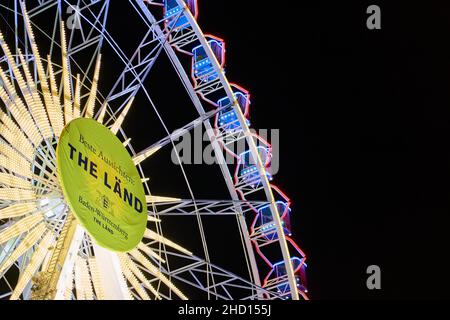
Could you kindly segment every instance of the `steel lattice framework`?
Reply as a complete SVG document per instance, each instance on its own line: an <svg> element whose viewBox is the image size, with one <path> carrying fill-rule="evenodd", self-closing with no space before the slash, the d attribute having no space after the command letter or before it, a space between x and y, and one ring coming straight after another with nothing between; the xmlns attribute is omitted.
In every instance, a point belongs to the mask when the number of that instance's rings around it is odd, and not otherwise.
<svg viewBox="0 0 450 320"><path fill-rule="evenodd" d="M92 116L110 128L116 130L131 154L140 172L148 195L150 227L146 239L135 252L128 255L112 255L94 244L82 228L71 224L71 217L69 213L47 219L47 228L55 235L47 238L30 229L3 241L1 237L18 224L16 219L8 216L2 217L2 210L7 210L12 203L0 199L0 279L8 289L0 293L0 298L9 298L15 294L15 280L11 280L10 269L16 269L21 276L34 260L41 246L36 244L24 247L24 240L33 237L54 244L48 259L44 259L40 270L61 270L48 274L56 278L56 298L99 299L103 298L144 299L153 296L158 299L187 298L190 291L181 292L174 284L178 283L183 288L194 288L210 299L308 299L304 281L305 255L291 238L289 225L290 201L271 181L270 170L271 146L250 130L248 118L249 93L244 89L229 82L225 74L225 42L221 39L204 34L197 23L197 1L169 0L127 0L120 5L132 8L139 18L140 41L131 55L125 52L120 43L108 30L108 23L117 23L109 13L111 0L13 0L11 5L0 4L0 13L14 17L5 22L5 26L14 36L14 51L24 54L10 54L18 66L31 65L34 82L41 84L36 56L31 44L35 41L23 21L27 16L40 42L49 44L47 63L55 65L54 77L60 80L59 95L64 96L63 88L82 86L96 91L97 81L92 75L97 73L99 53L114 55L123 67L112 87L104 91L106 95L97 94L95 103L100 106ZM229 193L223 200L201 200L194 197L183 199L158 197L151 194L146 173L142 165L145 160L163 148L175 148L176 139L198 127L204 127ZM188 119L180 129L170 132L158 112L158 107L153 101L146 81L160 55L167 55L198 116L194 119ZM204 235L203 219L208 216L232 216L236 219L249 276L244 278L215 265L210 258L208 244ZM126 128L121 125L128 109L138 93L143 96L159 117L167 135L140 151L135 151L126 133ZM165 217L195 217L199 227L202 248L193 253L165 238L163 234ZM61 42L59 28L68 15L76 28L67 29L67 46L68 71L53 62L56 55L65 47ZM40 162L32 164L42 177L33 177L37 182L45 179L44 170L52 170L50 159L54 150L54 141L39 148ZM18 79L6 54L0 61L11 81ZM33 280L31 276L21 292L23 300L33 298ZM72 74L79 73L79 79L64 83L65 72ZM242 142L246 149L238 155L234 153L233 146ZM232 167L225 160L230 153L238 163ZM5 263L23 247L23 251L9 266ZM87 92L78 97L79 101L90 101L91 93ZM105 273L109 285L99 286L99 280ZM41 17L54 17L53 21L42 24ZM192 63L188 66L181 61L192 56ZM9 169L0 163L1 172L7 174ZM0 179L0 189L8 186ZM10 109L6 107L6 114L10 115ZM189 191L189 182L184 174Z"/></svg>

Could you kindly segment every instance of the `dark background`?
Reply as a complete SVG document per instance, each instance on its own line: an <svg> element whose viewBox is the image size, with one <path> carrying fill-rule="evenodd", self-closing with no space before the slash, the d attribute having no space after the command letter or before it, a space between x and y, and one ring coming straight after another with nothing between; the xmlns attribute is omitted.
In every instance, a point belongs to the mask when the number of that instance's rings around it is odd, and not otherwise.
<svg viewBox="0 0 450 320"><path fill-rule="evenodd" d="M216 0L200 2L199 23L205 31L227 39L227 77L249 89L253 95L251 121L255 128L281 128L281 161L279 174L275 178L277 184L287 191L293 202L294 237L306 252L309 261L308 272L310 294L313 299L382 298L449 298L448 254L449 234L449 154L448 150L450 93L450 5L434 1L310 1L273 3L257 1ZM366 287L366 267L372 264L380 265L382 273L382 291L369 291ZM371 4L380 5L382 13L382 30L366 29L366 7Z"/></svg>

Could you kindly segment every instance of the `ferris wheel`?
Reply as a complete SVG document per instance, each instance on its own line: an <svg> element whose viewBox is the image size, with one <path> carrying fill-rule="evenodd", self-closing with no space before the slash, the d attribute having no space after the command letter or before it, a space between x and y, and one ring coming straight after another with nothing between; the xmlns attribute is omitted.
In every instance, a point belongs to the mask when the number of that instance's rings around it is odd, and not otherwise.
<svg viewBox="0 0 450 320"><path fill-rule="evenodd" d="M272 153L270 144L251 130L249 118L250 94L244 87L229 82L225 74L225 41L216 36L204 34L197 23L198 5L196 0L137 0L119 1L99 0L13 0L0 4L0 106L0 299L81 299L137 299L308 299L305 273L307 257L291 237L290 222L290 200L273 182L270 170ZM199 127L203 128L219 173L214 182L207 181L208 173L192 178L180 158L175 141ZM165 169L162 164L171 162L170 153L179 160L176 169L188 195L157 188L162 182L158 171L174 170L173 166ZM186 98L167 111L167 105L154 99L155 87L164 87L162 96L170 99L172 86L181 88ZM192 179L200 179L206 189L220 188L221 197L212 199L198 197ZM159 122L165 135L157 137L147 125L146 116L151 113ZM167 60L163 75L172 73L174 81L154 76L162 58ZM128 21L112 13L122 11L134 16ZM116 25L120 25L128 31L114 34ZM131 48L127 34L136 40L136 48ZM159 160L157 171L146 163ZM238 143L244 146L241 151L233 147ZM168 122L182 124L175 129ZM193 117L183 117L186 109ZM219 218L223 223L208 223ZM211 241L214 236L222 241Z"/></svg>

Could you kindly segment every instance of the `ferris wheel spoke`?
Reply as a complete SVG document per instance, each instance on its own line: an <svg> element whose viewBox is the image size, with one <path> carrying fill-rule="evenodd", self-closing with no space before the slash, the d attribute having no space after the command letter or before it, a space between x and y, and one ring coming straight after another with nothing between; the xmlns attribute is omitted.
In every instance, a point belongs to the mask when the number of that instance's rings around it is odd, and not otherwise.
<svg viewBox="0 0 450 320"><path fill-rule="evenodd" d="M52 190L54 192L60 192L61 190L60 186L58 181L54 179L53 175L48 176L43 170L39 176L35 174L32 175L32 180L36 181L37 185L37 188L40 188L41 185L43 188Z"/></svg>
<svg viewBox="0 0 450 320"><path fill-rule="evenodd" d="M145 160L150 157L163 147L171 144L178 139L184 135L189 133L192 130L201 125L206 121L216 115L218 111L216 110L212 110L187 124L181 128L176 130L159 141L153 144L147 148L136 154L133 159L136 165L139 164Z"/></svg>
<svg viewBox="0 0 450 320"><path fill-rule="evenodd" d="M67 42L66 38L65 25L62 21L60 27L61 39L61 43L62 65L62 74L64 105L64 115L65 123L69 123L73 117L72 102L72 92L70 79L69 72L69 65L67 47ZM98 74L97 76L97 82L98 80Z"/></svg>
<svg viewBox="0 0 450 320"><path fill-rule="evenodd" d="M5 85L0 87L0 96L7 109L12 115L21 129L28 137L33 144L36 145L40 142L41 136L34 123L29 113L27 113L26 109L21 99L17 94L15 89L10 82L2 68L0 66L0 76L3 83Z"/></svg>
<svg viewBox="0 0 450 320"><path fill-rule="evenodd" d="M2 169L11 172L9 173L3 172L4 176L8 177L9 176L13 177L18 174L21 178L30 179L32 178L32 174L30 173L30 169L27 170L16 165L12 163L10 159L0 154L0 169Z"/></svg>
<svg viewBox="0 0 450 320"><path fill-rule="evenodd" d="M103 34L105 30L109 10L110 0L99 0L94 2L78 1L76 8L74 6L70 1L64 0L63 2L69 7L75 8L74 9L75 18L79 18L77 22L75 19L76 28L72 28L72 36L75 31L81 32L82 38L79 44L74 43L71 35L71 45L75 51L79 51L81 47L87 46L88 44L92 45L97 42L100 47L103 40Z"/></svg>
<svg viewBox="0 0 450 320"><path fill-rule="evenodd" d="M30 130L35 131L36 136L41 135L45 138L52 136L48 121L43 106L36 100L37 94L33 97L26 82L13 57L9 47L4 40L1 31L0 34L0 38L1 46L7 58L7 62L15 77L19 86L20 91L26 103L29 107L33 118L37 126ZM14 101L19 109L21 115L30 125L33 121L26 111L26 108L23 101L18 96L18 94L13 86L9 83L5 85L9 93L12 101ZM37 134L37 127L41 132ZM5 81L4 74L1 79Z"/></svg>
<svg viewBox="0 0 450 320"><path fill-rule="evenodd" d="M21 5L24 18L26 24L27 32L34 58L42 92L46 108L49 115L49 120L58 135L62 129L62 124L59 118L58 104L55 104L54 96L51 93L49 85L43 65L41 57L36 42L30 19L25 8L25 4L21 2ZM50 74L51 82L54 78L53 74L51 64L49 61Z"/></svg>
<svg viewBox="0 0 450 320"><path fill-rule="evenodd" d="M213 264L207 262L203 259L196 256L187 256L181 253L166 251L167 255L172 258L182 259L186 261L183 266L169 271L162 266L160 266L161 271L169 277L188 285L219 299L231 299L258 299L263 294L275 298L280 298L276 292L269 291L255 284ZM206 269L210 269L217 280L220 279L220 283L212 284L212 285L205 280ZM231 294L232 291L236 291L237 288L240 293ZM217 289L223 287L223 289L221 293ZM209 265L209 268L205 268L205 265Z"/></svg>
<svg viewBox="0 0 450 320"><path fill-rule="evenodd" d="M0 184L10 187L17 188L26 189L30 189L31 187L31 182L27 180L17 176L7 173L1 173L0 171Z"/></svg>
<svg viewBox="0 0 450 320"><path fill-rule="evenodd" d="M193 255L191 254L193 253L172 241L149 229L146 229L144 236L145 238L159 242L165 245L184 253L184 254L189 255Z"/></svg>
<svg viewBox="0 0 450 320"><path fill-rule="evenodd" d="M14 238L7 241L0 245L1 250L0 253L0 266L5 261L14 250L20 242L22 240L22 236L18 236ZM8 226L12 224L12 221L10 221L5 224L6 226L3 230L7 228ZM17 263L16 262L15 260L13 264Z"/></svg>
<svg viewBox="0 0 450 320"><path fill-rule="evenodd" d="M139 298L143 300L150 300L150 297L141 285L135 275L130 270L126 264L124 263L122 259L118 259L121 261L121 268L122 272L129 283L131 283L132 287L137 293ZM133 292L129 292L134 296L135 296Z"/></svg>
<svg viewBox="0 0 450 320"><path fill-rule="evenodd" d="M129 254L137 261L143 266L145 267L147 272L148 272L153 276L157 278L161 281L180 298L183 300L187 300L187 298L166 276L141 253L138 250L134 249Z"/></svg>
<svg viewBox="0 0 450 320"><path fill-rule="evenodd" d="M104 288L101 281L101 277L100 276L96 258L94 257L90 257L92 258L88 258L88 264L90 272L92 277L92 281L95 293L96 296L98 300L104 300L105 298ZM66 292L66 296L68 295Z"/></svg>
<svg viewBox="0 0 450 320"><path fill-rule="evenodd" d="M56 2L49 0L40 0L42 1L38 1L36 5L29 10L30 17L36 16L37 15L48 9L48 8L56 6L57 4Z"/></svg>
<svg viewBox="0 0 450 320"><path fill-rule="evenodd" d="M126 116L128 113L134 101L134 97L132 97L128 102L126 106L122 111L120 115L113 124L110 128L110 129L113 134L117 134L120 128L121 128Z"/></svg>
<svg viewBox="0 0 450 320"><path fill-rule="evenodd" d="M74 269L75 277L75 285L77 296L77 300L93 300L93 296L94 294L91 282L88 268L87 261L79 256L75 260L75 265Z"/></svg>
<svg viewBox="0 0 450 320"><path fill-rule="evenodd" d="M30 156L34 153L34 148L32 144L20 127L14 123L12 119L6 114L0 110L0 118L1 122L0 129L0 135L7 141L12 145L16 146L17 149L22 151L23 155ZM4 97L5 91L2 94L2 99L6 105L5 99L5 95Z"/></svg>
<svg viewBox="0 0 450 320"><path fill-rule="evenodd" d="M24 270L21 274L12 294L10 298L12 300L17 300L20 296L42 263L43 263L46 256L47 255L52 242L54 241L54 235L48 231L41 241L32 255L30 261Z"/></svg>
<svg viewBox="0 0 450 320"><path fill-rule="evenodd" d="M55 79L55 75L51 59L49 54L47 57L49 76L50 88L50 92L45 92L44 96L46 99L49 112L49 118L56 135L59 136L63 129L64 125L64 121L62 109L57 107L60 105L59 100L58 87Z"/></svg>
<svg viewBox="0 0 450 320"><path fill-rule="evenodd" d="M83 110L82 114L87 117L89 118L93 118L94 114L94 110L97 94L97 92L99 77L101 62L101 55L100 53L97 57L97 59L92 84L88 100Z"/></svg>
<svg viewBox="0 0 450 320"><path fill-rule="evenodd" d="M253 212L261 208L270 204L268 201L244 201L222 200L195 200L196 206L192 200L186 199L188 200L183 200L165 203L155 204L155 211L149 211L149 215L162 216L195 216L195 214L217 216L224 216L231 215L235 216Z"/></svg>
<svg viewBox="0 0 450 320"><path fill-rule="evenodd" d="M153 205L155 204L162 203L166 203L171 202L178 201L181 199L171 197L167 197L151 195L146 195L146 200L147 204Z"/></svg>
<svg viewBox="0 0 450 320"><path fill-rule="evenodd" d="M53 133L48 119L46 111L38 91L27 62L24 57L19 47L18 50L19 57L26 79L26 84L30 89L30 93L26 93L26 88L22 89L25 98L28 96L28 103L31 108L32 113L35 120L42 134L45 139L52 137Z"/></svg>
<svg viewBox="0 0 450 320"><path fill-rule="evenodd" d="M8 159L16 164L18 168L25 170L25 171L32 167L31 166L32 160L28 159L18 152L8 144L3 141L0 138L0 143L1 153L8 158Z"/></svg>
<svg viewBox="0 0 450 320"><path fill-rule="evenodd" d="M13 252L10 253L4 261L0 261L0 279L2 274L3 274L27 251L39 241L46 232L46 228L44 223L40 223L25 236L15 248Z"/></svg>
<svg viewBox="0 0 450 320"><path fill-rule="evenodd" d="M34 201L32 202L27 202L17 203L7 207L0 210L0 219L17 218L36 211L37 209L36 203Z"/></svg>
<svg viewBox="0 0 450 320"><path fill-rule="evenodd" d="M132 285L134 289L143 300L150 300L150 298L145 290L142 285L142 284L152 292L156 299L161 299L161 298L158 292L143 274L132 260L126 254L122 253L118 253L119 258L121 265L121 267L127 279Z"/></svg>
<svg viewBox="0 0 450 320"><path fill-rule="evenodd" d="M138 247L137 248L149 256L155 259L160 263L166 263L166 261L162 258L160 254L157 253L147 245L142 242L138 245Z"/></svg>
<svg viewBox="0 0 450 320"><path fill-rule="evenodd" d="M70 39L67 44L67 52L66 57L70 58L70 62L77 66L80 70L84 70L82 82L84 83L87 79L89 71L96 58L97 54L102 46L105 30L106 19L109 6L109 0L101 0L87 4L83 2L78 3L73 16L81 18L73 22L77 24L74 28L70 27L71 31ZM33 7L33 13L27 13L24 4L21 3L24 17L29 21L29 30L32 26L50 41L50 56L55 45L59 46L56 37L56 32L60 23L58 22L62 12L58 11L63 7L59 6L54 7L55 2L50 1L48 6ZM30 18L42 13L56 9L55 27L53 29L53 34L49 34L31 21ZM88 49L94 48L94 54L88 54L92 59L87 68L80 66L74 57L75 54L79 55ZM75 41L74 33L80 31L83 35L80 40ZM39 64L41 59L36 59L38 72L39 74L41 70ZM31 43L34 39L34 35L28 31ZM44 97L48 99L47 90L43 90ZM53 74L53 77L61 72L65 73L63 69ZM61 30L61 34L65 36L65 31ZM72 6L69 2L65 1L67 5ZM36 55L36 50L33 49L33 54ZM62 77L63 84L66 77ZM51 103L46 102L46 104L51 106ZM64 39L60 42L64 45ZM55 123L51 124L55 127ZM55 90L52 94L55 95ZM62 87L69 87L63 85ZM68 116L69 112L65 115ZM40 74L41 82L42 78ZM45 78L43 83L45 84Z"/></svg>

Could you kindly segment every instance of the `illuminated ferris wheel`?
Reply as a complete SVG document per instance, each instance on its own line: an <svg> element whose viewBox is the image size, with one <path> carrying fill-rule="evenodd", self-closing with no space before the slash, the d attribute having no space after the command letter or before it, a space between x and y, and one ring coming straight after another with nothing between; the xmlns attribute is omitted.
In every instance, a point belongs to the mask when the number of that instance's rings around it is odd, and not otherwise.
<svg viewBox="0 0 450 320"><path fill-rule="evenodd" d="M290 236L290 199L273 184L270 172L272 149L268 142L249 129L250 93L240 86L229 82L225 74L225 41L217 37L203 34L197 23L197 0L145 0L114 1L104 0L12 0L0 5L0 99L0 299L215 299L308 299L305 279L306 257ZM206 173L196 177L189 176L187 167L181 160L175 141L199 127L203 128L214 157L219 178ZM148 164L157 160L158 171L176 170L187 193L160 189L159 173ZM173 86L181 88L186 98L173 105L168 113L155 97L155 80L169 100ZM221 189L222 197L211 199L199 197L193 185L194 179L200 180L206 189ZM148 113L160 122L164 135L158 137L145 125ZM161 59L166 59L163 75L173 74L173 82L155 75ZM133 49L126 34L113 31L119 25L127 30L130 38L138 39ZM163 169L163 164L171 162L171 154L180 161L175 167ZM125 21L113 13L122 10L135 18ZM178 128L171 128L167 115L177 118ZM182 110L187 110L193 116L181 118ZM245 147L238 152L234 147L238 142Z"/></svg>

